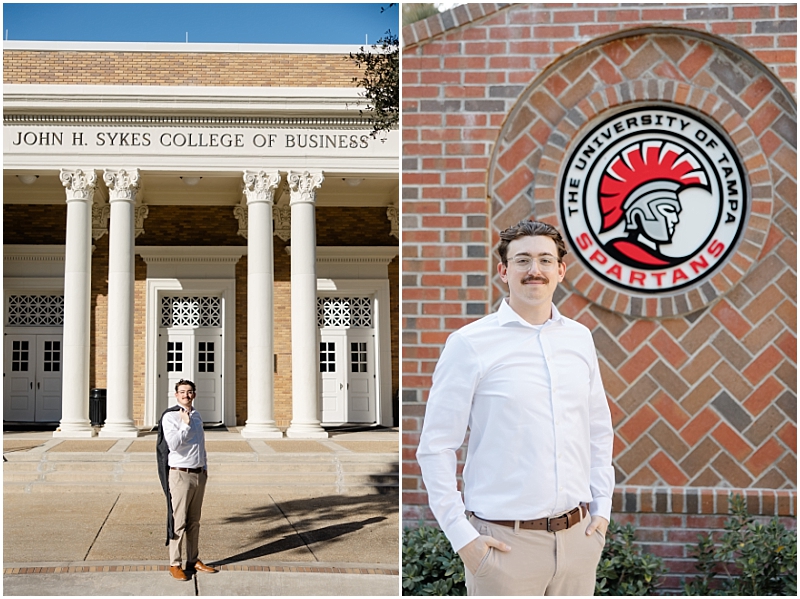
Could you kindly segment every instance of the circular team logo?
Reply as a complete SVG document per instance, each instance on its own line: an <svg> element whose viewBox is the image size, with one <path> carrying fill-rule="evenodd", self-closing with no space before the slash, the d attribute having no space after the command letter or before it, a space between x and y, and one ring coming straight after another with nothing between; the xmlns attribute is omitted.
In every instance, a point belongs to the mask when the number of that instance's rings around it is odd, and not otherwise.
<svg viewBox="0 0 800 599"><path fill-rule="evenodd" d="M714 128L689 112L666 106L634 108L603 119L571 151L562 174L559 201L565 231L582 262L605 281L629 291L644 293L667 293L699 283L722 265L734 247L744 227L748 202L743 168L731 143Z"/></svg>

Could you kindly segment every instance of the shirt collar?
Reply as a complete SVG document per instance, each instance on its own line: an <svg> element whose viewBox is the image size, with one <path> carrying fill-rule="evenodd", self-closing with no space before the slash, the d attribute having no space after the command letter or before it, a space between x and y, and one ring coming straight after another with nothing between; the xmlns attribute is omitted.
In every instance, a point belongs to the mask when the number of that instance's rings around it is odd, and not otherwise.
<svg viewBox="0 0 800 599"><path fill-rule="evenodd" d="M511 307L508 303L507 298L503 298L500 306L497 312L498 322L502 326L512 322L516 322L528 327L536 326L530 324ZM556 307L555 304L551 303L551 318L543 324L546 325L551 322L557 323L563 325L565 320Z"/></svg>

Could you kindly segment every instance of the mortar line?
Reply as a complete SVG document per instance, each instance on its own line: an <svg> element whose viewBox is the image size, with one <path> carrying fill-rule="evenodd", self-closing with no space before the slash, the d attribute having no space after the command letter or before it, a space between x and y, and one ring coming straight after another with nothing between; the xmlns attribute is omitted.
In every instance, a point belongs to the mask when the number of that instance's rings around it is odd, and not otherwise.
<svg viewBox="0 0 800 599"><path fill-rule="evenodd" d="M279 510L283 516L300 539L310 552L317 562L320 562L319 558L316 555L311 547L307 544L305 540L286 515L282 509L278 502L276 502L273 496L269 494L270 499L272 500L274 504Z"/></svg>
<svg viewBox="0 0 800 599"><path fill-rule="evenodd" d="M85 562L92 548L103 528L115 506L121 496L119 493L105 518L98 531L95 537L89 547L86 554L83 559L84 563Z"/></svg>

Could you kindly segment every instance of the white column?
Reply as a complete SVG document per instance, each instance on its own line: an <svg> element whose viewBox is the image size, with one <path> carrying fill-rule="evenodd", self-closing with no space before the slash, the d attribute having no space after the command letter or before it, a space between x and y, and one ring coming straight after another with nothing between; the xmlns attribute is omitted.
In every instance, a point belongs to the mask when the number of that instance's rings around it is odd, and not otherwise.
<svg viewBox="0 0 800 599"><path fill-rule="evenodd" d="M139 170L105 170L103 178L109 190L109 201L111 208L109 235L108 320L107 345L107 417L104 426L98 434L102 437L137 437L139 433L133 421L133 323L134 301L134 208L136 193L139 187Z"/></svg>
<svg viewBox="0 0 800 599"><path fill-rule="evenodd" d="M290 171L288 177L291 193L290 197L291 215L291 320L292 342L292 392L293 418L286 434L291 438L327 438L327 434L321 426L319 421L318 368L318 357L319 353L316 311L316 298L317 294L315 208L316 191L324 180L323 173L295 172Z"/></svg>
<svg viewBox="0 0 800 599"><path fill-rule="evenodd" d="M93 198L96 185L96 175L93 170L61 170L60 178L66 190L67 214L64 284L64 319L62 365L63 370L62 389L62 416L59 429L54 432L54 437L90 437L94 434L89 419L90 310L91 286L92 209Z"/></svg>
<svg viewBox="0 0 800 599"><path fill-rule="evenodd" d="M274 192L281 180L279 172L267 173L263 171L244 171L244 179L247 208L248 269L247 294L247 394L248 417L245 426L241 432L242 436L248 438L279 438L283 436L274 421L274 372L273 363L274 345L273 328L274 306L273 294L274 274L272 213Z"/></svg>

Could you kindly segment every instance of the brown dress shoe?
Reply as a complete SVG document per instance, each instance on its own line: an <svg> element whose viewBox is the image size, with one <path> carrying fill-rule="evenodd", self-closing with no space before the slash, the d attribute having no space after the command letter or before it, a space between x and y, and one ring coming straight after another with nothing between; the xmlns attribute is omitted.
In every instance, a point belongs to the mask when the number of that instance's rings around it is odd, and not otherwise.
<svg viewBox="0 0 800 599"><path fill-rule="evenodd" d="M208 566L204 564L198 560L194 565L194 570L207 573L215 573L219 571L214 568Z"/></svg>
<svg viewBox="0 0 800 599"><path fill-rule="evenodd" d="M174 578L181 581L188 581L189 579L181 567L173 565L174 566L170 566L170 573L172 576Z"/></svg>

